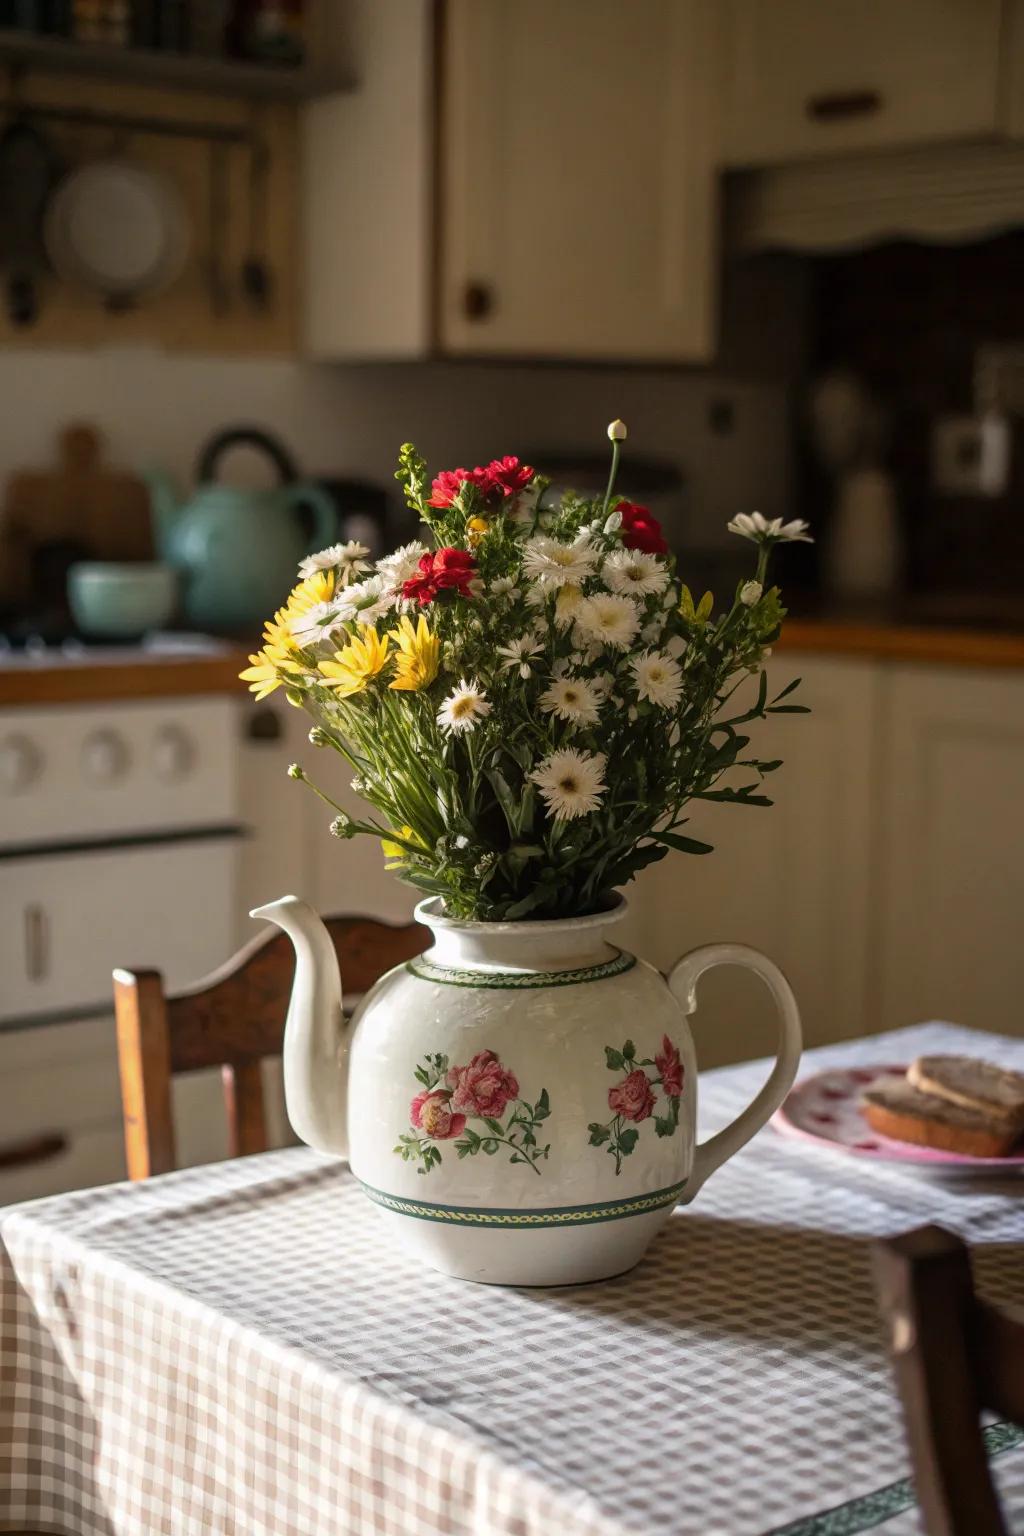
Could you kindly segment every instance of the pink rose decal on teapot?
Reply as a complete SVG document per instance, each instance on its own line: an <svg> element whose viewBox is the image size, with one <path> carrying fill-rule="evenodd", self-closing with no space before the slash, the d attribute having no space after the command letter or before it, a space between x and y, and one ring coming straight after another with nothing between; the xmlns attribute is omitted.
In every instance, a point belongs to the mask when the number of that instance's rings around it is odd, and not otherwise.
<svg viewBox="0 0 1024 1536"><path fill-rule="evenodd" d="M592 1122L588 1125L590 1146L603 1146L614 1159L616 1176L621 1173L622 1159L633 1152L641 1135L636 1126L654 1116L655 1133L661 1138L674 1134L679 1124L679 1110L685 1072L678 1049L667 1035L663 1035L661 1049L651 1058L637 1059L635 1044L628 1039L620 1050L605 1046L606 1066L616 1073L625 1071L626 1075L607 1092L608 1106L614 1117L608 1122ZM665 1112L656 1115L659 1088Z"/></svg>
<svg viewBox="0 0 1024 1536"><path fill-rule="evenodd" d="M417 1162L419 1174L426 1174L443 1161L440 1142L453 1141L458 1159L484 1154L491 1157L506 1147L511 1164L525 1165L540 1177L540 1163L549 1156L550 1144L541 1145L538 1131L551 1112L547 1089L543 1089L534 1104L522 1099L516 1074L504 1066L493 1050L478 1051L465 1066L449 1065L449 1058L442 1054L426 1055L413 1073L423 1089L413 1097L410 1106L410 1132L401 1134L393 1151L406 1161ZM476 1120L481 1129L468 1124Z"/></svg>

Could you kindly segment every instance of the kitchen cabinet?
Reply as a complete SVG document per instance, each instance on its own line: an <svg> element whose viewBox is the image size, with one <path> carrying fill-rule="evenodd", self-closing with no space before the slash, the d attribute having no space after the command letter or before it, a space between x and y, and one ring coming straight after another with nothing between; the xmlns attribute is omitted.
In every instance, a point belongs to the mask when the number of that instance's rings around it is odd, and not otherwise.
<svg viewBox="0 0 1024 1536"><path fill-rule="evenodd" d="M651 0L625 11L618 0L452 0L446 8L442 125L440 335L442 349L449 353L705 360L714 350L716 207L714 73L716 30L714 7L703 0Z"/></svg>
<svg viewBox="0 0 1024 1536"><path fill-rule="evenodd" d="M306 348L316 358L414 357L428 354L707 361L714 352L717 268L717 0L651 0L627 9L615 0L451 0L440 10L440 49L434 47L432 7L423 0L354 0L348 15L359 89L311 104L304 114Z"/></svg>
<svg viewBox="0 0 1024 1536"><path fill-rule="evenodd" d="M783 758L783 767L765 781L765 790L776 802L771 810L695 802L686 832L715 846L711 856L670 855L643 873L627 891L632 910L621 932L624 944L665 970L686 950L715 941L739 941L762 949L786 971L799 1001L808 1045L857 1036L867 1028L872 968L870 890L873 854L872 766L877 745L880 669L874 661L825 659L784 652L768 665L770 693L777 693L796 676L804 680L792 701L807 704L812 714L775 716L751 729L751 749L766 759ZM693 1022L699 1062L712 1066L774 1050L775 1009L762 985L748 973L720 968L702 978ZM737 771L736 784L750 780Z"/></svg>
<svg viewBox="0 0 1024 1536"><path fill-rule="evenodd" d="M998 0L787 0L730 0L725 79L725 161L731 165L760 165L840 152L994 134L998 130L1002 8Z"/></svg>
<svg viewBox="0 0 1024 1536"><path fill-rule="evenodd" d="M895 667L884 676L881 700L878 845L880 856L875 940L880 980L878 1026L885 1029L936 1016L999 1033L1024 1034L1020 981L1021 920L1024 913L1024 835L1021 831L1021 788L1024 783L1024 673L966 672L961 669Z"/></svg>
<svg viewBox="0 0 1024 1536"><path fill-rule="evenodd" d="M802 674L799 698L814 713L769 721L752 738L758 752L784 761L767 786L776 803L772 811L697 804L688 831L716 846L709 858L670 854L628 889L631 908L622 941L665 969L685 950L715 940L737 940L765 950L789 975L800 1005L810 1046L939 1017L997 1032L1022 1035L1018 953L1024 898L1024 838L1019 829L1020 786L1024 781L1024 673L810 657L784 652L768 668L773 689ZM769 1051L774 1011L751 977L718 969L702 981L694 1024L699 1058L709 1066Z"/></svg>

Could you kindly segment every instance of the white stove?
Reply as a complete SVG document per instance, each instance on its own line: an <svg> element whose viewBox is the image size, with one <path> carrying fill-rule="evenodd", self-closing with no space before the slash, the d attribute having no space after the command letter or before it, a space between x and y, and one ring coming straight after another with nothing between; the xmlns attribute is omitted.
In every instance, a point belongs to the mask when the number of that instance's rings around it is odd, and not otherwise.
<svg viewBox="0 0 1024 1536"><path fill-rule="evenodd" d="M186 984L223 960L232 950L239 833L238 713L236 700L212 696L78 705L28 706L0 710L0 1027L74 1017L109 1008L111 970L118 965L163 969L170 986Z"/></svg>

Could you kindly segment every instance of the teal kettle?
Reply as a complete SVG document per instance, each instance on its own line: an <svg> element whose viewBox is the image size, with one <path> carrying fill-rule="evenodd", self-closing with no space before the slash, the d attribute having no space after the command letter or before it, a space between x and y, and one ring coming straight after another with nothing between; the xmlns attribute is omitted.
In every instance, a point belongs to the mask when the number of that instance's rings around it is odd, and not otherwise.
<svg viewBox="0 0 1024 1536"><path fill-rule="evenodd" d="M161 471L147 472L154 531L161 559L179 571L183 614L189 624L201 630L243 634L253 632L283 604L296 580L299 560L335 541L338 511L330 497L316 485L298 481L294 462L284 447L259 428L237 427L218 433L200 452L196 473L197 485L190 499L182 501L169 477ZM217 482L217 463L228 448L240 445L259 448L275 465L280 484L268 489L244 489Z"/></svg>

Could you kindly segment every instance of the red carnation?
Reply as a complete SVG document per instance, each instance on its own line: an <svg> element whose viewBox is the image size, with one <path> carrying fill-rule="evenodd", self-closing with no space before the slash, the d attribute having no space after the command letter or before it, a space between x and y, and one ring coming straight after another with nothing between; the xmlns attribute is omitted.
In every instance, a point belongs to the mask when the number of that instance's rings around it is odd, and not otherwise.
<svg viewBox="0 0 1024 1536"><path fill-rule="evenodd" d="M621 531L624 545L628 548L652 554L664 554L668 552L668 545L663 536L660 523L644 506L620 500L616 509L622 516Z"/></svg>
<svg viewBox="0 0 1024 1536"><path fill-rule="evenodd" d="M422 607L429 604L443 592L452 592L464 597L471 597L470 584L476 573L476 561L470 553L462 549L447 547L432 553L425 553L418 562L417 573L403 584L403 597L416 599Z"/></svg>
<svg viewBox="0 0 1024 1536"><path fill-rule="evenodd" d="M487 485L480 485L485 494L490 490L498 490L506 498L516 495L527 487L534 474L533 466L522 464L517 456L508 455L491 461L485 470L477 471L486 477Z"/></svg>
<svg viewBox="0 0 1024 1536"><path fill-rule="evenodd" d="M487 481L487 472L478 466L473 471L460 467L450 471L443 471L432 481L432 492L427 505L441 509L450 507L458 495L464 483L470 481L486 494L490 487Z"/></svg>

